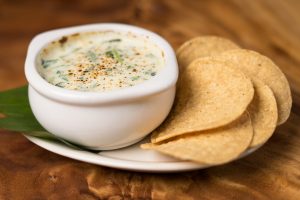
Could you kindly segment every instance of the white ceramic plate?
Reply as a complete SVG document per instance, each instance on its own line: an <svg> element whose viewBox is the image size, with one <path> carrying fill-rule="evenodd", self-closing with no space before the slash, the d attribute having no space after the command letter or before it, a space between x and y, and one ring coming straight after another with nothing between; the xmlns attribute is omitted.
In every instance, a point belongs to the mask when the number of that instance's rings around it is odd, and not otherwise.
<svg viewBox="0 0 300 200"><path fill-rule="evenodd" d="M149 141L149 137L145 139L138 143L128 147L116 150L102 151L98 153L94 153L86 151L73 149L74 148L69 147L62 143L40 139L35 137L27 136L25 135L29 140L37 145L54 153L77 160L98 165L115 168L128 170L132 171L155 172L174 172L187 171L206 168L210 167L210 165L202 164L198 164L193 162L181 161L165 155L159 153L152 150L144 150L140 148L140 144L145 143ZM250 154L260 147L256 147L248 150L242 154L239 158L243 157Z"/></svg>

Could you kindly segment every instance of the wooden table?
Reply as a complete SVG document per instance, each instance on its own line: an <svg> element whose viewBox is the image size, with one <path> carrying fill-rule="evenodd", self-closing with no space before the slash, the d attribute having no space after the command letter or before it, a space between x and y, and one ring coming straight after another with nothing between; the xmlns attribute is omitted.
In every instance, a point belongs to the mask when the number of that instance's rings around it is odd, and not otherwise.
<svg viewBox="0 0 300 200"><path fill-rule="evenodd" d="M0 131L0 200L49 199L153 199L252 199L300 199L300 55L300 0L250 0L246 1L238 0L225 1L221 0L189 0L175 1L147 0L125 1L127 0L93 1L61 1L57 0L47 1L32 0L28 1L16 0L0 0L0 90L12 88L26 84L23 69L27 46L34 35L50 29L81 24L103 22L119 22L132 24L144 27L163 35L176 48L187 39L200 35L211 34L223 36L231 39L244 47L258 51L272 58L281 68L288 78L292 89L294 102L292 113L288 122L277 128L275 135L259 150L246 158L225 165L202 170L185 173L171 174L157 174L135 173L97 166L76 161L53 154L33 144L17 133Z"/></svg>

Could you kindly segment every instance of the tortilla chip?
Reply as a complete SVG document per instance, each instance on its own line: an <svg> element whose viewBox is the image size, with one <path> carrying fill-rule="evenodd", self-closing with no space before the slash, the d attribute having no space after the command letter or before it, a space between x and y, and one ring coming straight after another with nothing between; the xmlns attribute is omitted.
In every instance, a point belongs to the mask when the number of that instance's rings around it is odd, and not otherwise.
<svg viewBox="0 0 300 200"><path fill-rule="evenodd" d="M252 123L254 134L253 139L250 145L252 147L260 145L266 142L272 135L276 127L277 123L278 116L276 100L272 91L269 87L258 80L253 80L255 92L253 99L247 110L248 110Z"/></svg>
<svg viewBox="0 0 300 200"><path fill-rule="evenodd" d="M246 76L252 79L256 78L260 80L265 84L270 87L274 94L277 103L278 115L278 125L284 123L288 118L290 114L292 103L291 91L287 80L285 76L279 68L279 67L274 64L270 59L254 51L241 49L231 50L223 53L217 56L221 61L226 61L230 62L235 63L236 66L240 67L240 70L244 72Z"/></svg>
<svg viewBox="0 0 300 200"><path fill-rule="evenodd" d="M216 55L228 50L235 49L239 49L240 47L236 44L229 40L221 37L213 36L201 36L192 39L186 42L179 47L176 53L177 55L179 65L181 69L187 67L191 62L197 58Z"/></svg>
<svg viewBox="0 0 300 200"><path fill-rule="evenodd" d="M209 60L202 60L198 59L186 68L182 74L181 79L179 82L176 99L172 110L165 122L152 134L151 141L153 143L157 143L179 135L220 127L228 124L240 117L245 111L247 107L250 103L253 97L254 93L252 82L240 71L231 66L227 63L219 61L210 62Z"/></svg>
<svg viewBox="0 0 300 200"><path fill-rule="evenodd" d="M226 163L237 158L239 155L247 149L252 139L253 133L250 116L246 111L240 118L231 124L227 126L211 130L199 132L195 133L191 135L179 136L174 140L161 144L151 144L153 143L143 144L141 147L144 149L152 149L160 152L180 159L194 161L199 163L212 164L214 165Z"/></svg>

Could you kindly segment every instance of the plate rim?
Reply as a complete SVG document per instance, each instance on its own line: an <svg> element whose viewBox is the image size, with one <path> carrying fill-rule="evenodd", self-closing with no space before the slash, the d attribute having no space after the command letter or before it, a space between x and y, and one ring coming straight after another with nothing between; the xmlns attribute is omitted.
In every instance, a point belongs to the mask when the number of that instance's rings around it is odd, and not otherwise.
<svg viewBox="0 0 300 200"><path fill-rule="evenodd" d="M27 139L38 146L51 152L56 154L76 160L97 165L124 170L140 172L161 173L166 173L189 171L211 167L216 165L201 164L189 161L183 161L173 162L175 161L161 162L163 161L157 162L136 161L128 160L118 159L110 157L106 157L102 155L93 153L86 151L73 149L61 143L57 143L52 141L49 141L39 138L23 134ZM263 145L259 145L259 146L248 149L244 152L237 158L235 160L242 158L252 153L261 147Z"/></svg>

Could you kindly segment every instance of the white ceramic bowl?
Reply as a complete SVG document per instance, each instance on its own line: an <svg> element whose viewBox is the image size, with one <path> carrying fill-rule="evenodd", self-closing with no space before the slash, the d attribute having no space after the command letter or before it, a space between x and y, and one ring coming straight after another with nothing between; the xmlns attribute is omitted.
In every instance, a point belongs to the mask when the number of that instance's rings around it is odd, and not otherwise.
<svg viewBox="0 0 300 200"><path fill-rule="evenodd" d="M178 67L174 51L166 40L154 33L150 31L130 25L107 23L103 23L66 28L45 32L36 36L30 43L25 64L25 74L29 84L29 99L31 108L35 116L42 126L51 133L58 137L91 149L104 150L114 149L124 147L139 141L161 124L168 114L172 106L174 100L176 83L178 76ZM129 31L142 37L146 37L161 48L164 52L165 56L165 67L153 78L140 84L134 86L112 91L104 92L88 92L68 90L63 88L57 87L44 80L39 74L36 67L36 57L39 52L46 44L63 36L79 32L98 31L103 31L106 30L112 30L120 32Z"/></svg>

